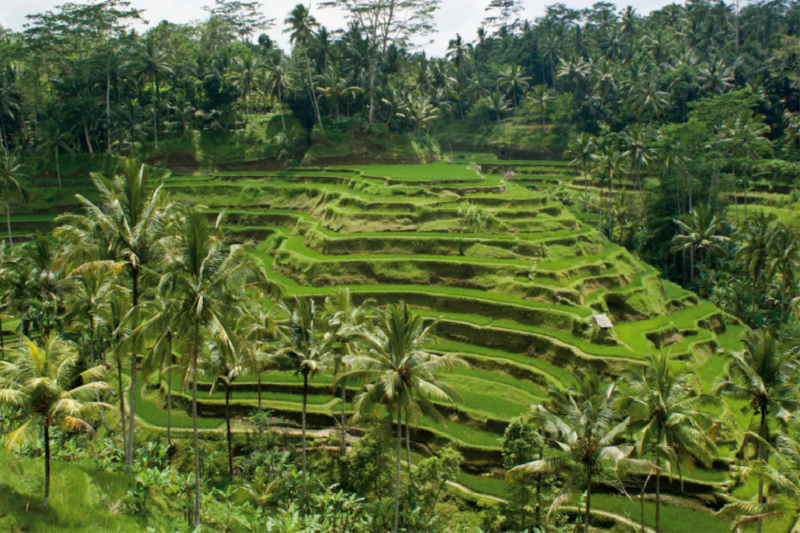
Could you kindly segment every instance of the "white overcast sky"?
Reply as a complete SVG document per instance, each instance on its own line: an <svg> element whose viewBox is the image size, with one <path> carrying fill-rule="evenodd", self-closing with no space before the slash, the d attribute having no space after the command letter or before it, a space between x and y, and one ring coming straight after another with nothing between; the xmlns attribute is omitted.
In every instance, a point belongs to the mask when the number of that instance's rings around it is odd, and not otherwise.
<svg viewBox="0 0 800 533"><path fill-rule="evenodd" d="M436 14L438 33L433 36L435 42L425 48L430 55L442 56L445 52L448 42L458 33L470 41L475 40L475 33L485 15L484 9L491 0L442 0L440 9ZM145 18L152 26L162 20L178 23L183 23L206 18L207 14L202 10L202 6L213 5L213 0L131 0L131 6L145 10ZM22 30L26 15L44 12L63 4L65 0L0 0L0 25L18 31ZM277 24L269 33L284 49L287 45L287 38L281 33L283 20L299 0L262 0L264 14L275 19ZM304 0L305 5L311 4L313 16L330 30L345 27L345 16L338 10L316 8L321 0ZM617 3L619 9L631 3L642 15L669 3L673 0L631 0ZM542 14L546 5L553 4L558 0L535 1L523 0L525 18L532 19ZM575 8L590 7L596 0L562 0L568 7Z"/></svg>

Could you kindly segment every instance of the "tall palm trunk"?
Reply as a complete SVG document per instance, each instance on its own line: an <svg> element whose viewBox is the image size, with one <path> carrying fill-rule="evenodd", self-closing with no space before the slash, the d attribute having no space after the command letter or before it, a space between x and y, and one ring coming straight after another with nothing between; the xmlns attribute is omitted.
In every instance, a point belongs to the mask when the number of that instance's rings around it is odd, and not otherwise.
<svg viewBox="0 0 800 533"><path fill-rule="evenodd" d="M122 376L122 364L121 359L117 358L117 363L119 386L119 395L120 407L121 425L123 440L123 448L127 451L127 433L126 428L125 413L124 394Z"/></svg>
<svg viewBox="0 0 800 533"><path fill-rule="evenodd" d="M538 473L536 481L536 490L535 523L537 527L541 527L541 499L542 479L542 475ZM539 458L540 462L543 458L543 450L544 449L540 448L538 460Z"/></svg>
<svg viewBox="0 0 800 533"><path fill-rule="evenodd" d="M407 470L410 481L412 462L411 464L410 441L409 418L409 413L407 410L405 417L405 436L406 444L407 466Z"/></svg>
<svg viewBox="0 0 800 533"><path fill-rule="evenodd" d="M370 102L369 119L369 123L372 124L374 115L374 103L375 83L376 71L375 60L374 56L371 63L370 84Z"/></svg>
<svg viewBox="0 0 800 533"><path fill-rule="evenodd" d="M126 474L130 474L133 458L133 447L135 435L135 412L137 365L137 344L134 338L131 344L131 375L130 398L129 404L131 411L129 419L129 434L126 449ZM132 317L132 331L135 331L137 324L138 312L135 307L138 305L139 293L139 267L131 267L132 281L132 303L134 311Z"/></svg>
<svg viewBox="0 0 800 533"><path fill-rule="evenodd" d="M314 92L313 80L310 67L310 61L306 56L306 67L309 83L309 89L310 97L314 106L315 111L318 121L320 127L320 131L324 131L321 119L321 115L319 109L318 102L316 96Z"/></svg>
<svg viewBox="0 0 800 533"><path fill-rule="evenodd" d="M399 511L400 503L401 481L401 458L402 422L402 418L400 405L398 401L397 412L396 447L396 470L395 501L394 510L393 533L397 533L399 525Z"/></svg>
<svg viewBox="0 0 800 533"><path fill-rule="evenodd" d="M90 155L93 155L93 149L89 135L88 126L88 125L85 119L83 122L84 134L87 145Z"/></svg>
<svg viewBox="0 0 800 533"><path fill-rule="evenodd" d="M341 387L341 454L344 455L346 451L346 432L347 434L346 425L346 380L343 380Z"/></svg>
<svg viewBox="0 0 800 533"><path fill-rule="evenodd" d="M158 72L156 72L154 78L155 76L155 84L154 107L153 113L154 133L155 149L158 150L158 126L157 121L158 107L160 103L160 98L159 81Z"/></svg>
<svg viewBox="0 0 800 533"><path fill-rule="evenodd" d="M57 171L57 177L60 190L62 187L60 171L59 158L59 149L58 145L56 145L55 150L55 159Z"/></svg>
<svg viewBox="0 0 800 533"><path fill-rule="evenodd" d="M307 465L306 427L307 428L306 418L308 387L308 374L304 372L303 375L304 379L303 388L302 419L302 480L303 486L302 493L303 505L306 509L307 471L306 473Z"/></svg>
<svg viewBox="0 0 800 533"><path fill-rule="evenodd" d="M229 475L231 479L234 477L233 465L232 442L231 438L230 415L229 409L230 395L230 385L227 385L225 392L225 415L227 439L228 452L229 466Z"/></svg>
<svg viewBox="0 0 800 533"><path fill-rule="evenodd" d="M766 461L766 455L763 443L764 442L768 441L767 409L767 405L762 405L760 409L760 429L759 433L762 440L758 446L758 453L760 461ZM758 503L761 504L765 503L763 491L764 487L763 480L759 480L758 491ZM760 517L757 521L757 533L762 533L762 520Z"/></svg>
<svg viewBox="0 0 800 533"><path fill-rule="evenodd" d="M589 533L589 529L591 508L591 492L592 476L590 472L587 476L586 497L586 507L584 529L584 533Z"/></svg>
<svg viewBox="0 0 800 533"><path fill-rule="evenodd" d="M9 243L13 246L13 239L11 231L10 210L10 203L8 197L9 192L6 186L6 206L7 224ZM21 347L21 342L20 345Z"/></svg>
<svg viewBox="0 0 800 533"><path fill-rule="evenodd" d="M258 407L260 411L262 408L262 397L261 376L261 372L258 372L258 382L257 386L258 390Z"/></svg>
<svg viewBox="0 0 800 533"><path fill-rule="evenodd" d="M42 506L47 507L49 502L50 488L50 446L49 423L46 419L44 425L44 445L45 449L44 453L45 457L45 496Z"/></svg>
<svg viewBox="0 0 800 533"><path fill-rule="evenodd" d="M286 132L286 125L284 116L284 112L282 104L281 89L280 85L278 85L278 95L279 105L281 109L281 119L282 123L283 131Z"/></svg>
<svg viewBox="0 0 800 533"><path fill-rule="evenodd" d="M110 105L110 63L111 59L109 55L108 59L107 70L106 105L106 109L107 115L106 120L106 124L107 132L106 130L107 144L107 151L109 155L113 155L111 145L111 128Z"/></svg>
<svg viewBox="0 0 800 533"><path fill-rule="evenodd" d="M2 324L2 318L0 315L0 351L2 354L2 360L5 361L5 357L4 338L4 334Z"/></svg>
<svg viewBox="0 0 800 533"><path fill-rule="evenodd" d="M660 459L657 455L656 460L656 494L655 517L655 523L656 533L660 533Z"/></svg>
<svg viewBox="0 0 800 533"><path fill-rule="evenodd" d="M200 526L201 518L201 495L200 472L199 436L198 425L197 400L198 366L198 344L200 339L199 330L199 322L195 324L192 364L193 379L192 380L192 404L193 434L195 478L195 501L194 526L196 528Z"/></svg>
<svg viewBox="0 0 800 533"><path fill-rule="evenodd" d="M168 377L167 406L167 436L168 444L172 446L171 433L171 409L172 399L171 395L172 387L172 371L170 370ZM172 335L169 331L167 339L168 345L167 345L169 361L171 364L172 360L172 341L171 343Z"/></svg>

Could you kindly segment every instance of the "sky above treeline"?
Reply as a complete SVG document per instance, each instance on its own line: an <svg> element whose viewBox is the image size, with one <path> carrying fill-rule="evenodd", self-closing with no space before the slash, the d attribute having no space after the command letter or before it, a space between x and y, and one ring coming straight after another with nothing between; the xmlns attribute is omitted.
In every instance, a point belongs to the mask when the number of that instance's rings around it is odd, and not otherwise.
<svg viewBox="0 0 800 533"><path fill-rule="evenodd" d="M448 42L458 34L470 41L475 40L477 29L486 15L484 10L491 0L442 0L440 10L436 13L437 33L432 36L433 42L422 47L429 55L442 56L446 51ZM145 10L144 17L153 26L164 19L174 23L185 23L206 18L207 14L201 7L213 4L213 0L131 0L132 7ZM16 31L21 31L28 15L47 11L66 3L62 0L0 0L0 25ZM276 25L268 33L285 50L288 46L288 36L282 33L284 20L298 0L262 0L264 15L275 19ZM322 0L304 0L304 5L311 5L312 13L320 23L330 30L344 28L346 24L345 14L339 10L317 8ZM620 9L630 4L642 15L673 2L671 0L635 0L617 4ZM524 0L524 17L531 20L543 14L546 5L555 4L555 0L542 1ZM577 9L589 7L598 0L568 0L561 2L569 7Z"/></svg>

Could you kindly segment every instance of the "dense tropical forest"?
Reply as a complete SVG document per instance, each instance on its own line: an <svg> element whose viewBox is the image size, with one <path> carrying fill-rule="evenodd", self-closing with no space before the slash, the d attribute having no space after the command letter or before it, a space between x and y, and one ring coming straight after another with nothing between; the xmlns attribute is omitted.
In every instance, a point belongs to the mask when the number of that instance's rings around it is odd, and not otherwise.
<svg viewBox="0 0 800 533"><path fill-rule="evenodd" d="M287 5L285 19L267 19L259 2L215 0L202 21L145 23L148 14L123 0L93 0L29 16L21 32L0 28L0 182L6 221L0 251L0 530L9 531L439 532L795 532L800 530L800 3L777 0L727 4L697 0L645 13L601 1L584 10L557 3L530 19L521 0L486 0L485 19L472 35L454 35L443 58L424 52L435 33L440 0L331 0L315 7ZM345 29L318 24L321 10L337 10L349 20Z"/></svg>

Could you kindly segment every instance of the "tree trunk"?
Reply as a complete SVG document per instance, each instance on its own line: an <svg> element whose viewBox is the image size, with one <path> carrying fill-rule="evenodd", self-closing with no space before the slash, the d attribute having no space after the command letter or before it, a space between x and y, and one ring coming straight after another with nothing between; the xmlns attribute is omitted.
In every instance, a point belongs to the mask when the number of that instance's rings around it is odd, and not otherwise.
<svg viewBox="0 0 800 533"><path fill-rule="evenodd" d="M401 485L401 451L402 429L402 417L399 403L398 402L397 411L396 447L396 470L395 501L394 510L393 533L397 533L399 525L399 514Z"/></svg>
<svg viewBox="0 0 800 533"><path fill-rule="evenodd" d="M195 492L195 502L194 527L199 527L201 522L201 493L200 470L199 436L198 425L197 402L198 366L198 348L197 344L199 341L199 323L195 323L195 345L193 349L192 366L193 373L192 394L193 441L194 448Z"/></svg>
<svg viewBox="0 0 800 533"><path fill-rule="evenodd" d="M514 114L515 130L515 134L518 133L518 124L517 109L517 105L516 94L515 92L513 96L514 108Z"/></svg>
<svg viewBox="0 0 800 533"><path fill-rule="evenodd" d="M85 120L83 122L85 140L86 140L88 148L90 155L94 154L93 153L93 150L89 135L88 128L88 126Z"/></svg>
<svg viewBox="0 0 800 533"><path fill-rule="evenodd" d="M766 461L766 455L763 443L764 442L768 441L767 410L767 405L762 405L760 409L761 413L760 428L760 436L763 442L759 442L758 449L758 456L761 461ZM761 504L765 503L764 494L764 486L763 482L760 478L758 488L758 503ZM757 533L762 533L762 520L760 517L757 521Z"/></svg>
<svg viewBox="0 0 800 533"><path fill-rule="evenodd" d="M304 373L302 413L302 479L303 487L302 491L303 507L306 508L307 472L306 474L307 464L306 428L307 426L306 417L307 405L308 383L308 375Z"/></svg>
<svg viewBox="0 0 800 533"><path fill-rule="evenodd" d="M230 386L227 386L225 393L225 415L226 427L227 439L229 466L229 475L232 480L234 476L233 465L233 461L231 433L230 422L229 403L230 397Z"/></svg>
<svg viewBox="0 0 800 533"><path fill-rule="evenodd" d="M5 361L5 357L4 338L4 334L2 326L2 316L0 316L0 352L2 355L2 361Z"/></svg>
<svg viewBox="0 0 800 533"><path fill-rule="evenodd" d="M6 204L7 224L9 240L9 242L13 247L13 239L11 231L10 210L10 203L8 197L8 192L6 189Z"/></svg>
<svg viewBox="0 0 800 533"><path fill-rule="evenodd" d="M155 83L154 106L153 114L154 128L154 132L155 150L158 150L158 122L157 124L158 107L160 100L159 82L158 71L155 74Z"/></svg>
<svg viewBox="0 0 800 533"><path fill-rule="evenodd" d="M743 183L744 195L744 217L746 221L747 219L747 208L748 204L747 189L748 189L747 184L747 177L745 172Z"/></svg>
<svg viewBox="0 0 800 533"><path fill-rule="evenodd" d="M168 444L172 446L171 433L171 409L172 399L171 395L172 387L172 372L168 373L167 409L167 436Z"/></svg>
<svg viewBox="0 0 800 533"><path fill-rule="evenodd" d="M307 73L309 81L309 90L311 99L313 104L320 128L320 131L324 131L324 129L321 121L321 117L316 96L314 93L313 83L313 79L311 74L310 63L306 56L306 61Z"/></svg>
<svg viewBox="0 0 800 533"><path fill-rule="evenodd" d="M656 533L660 533L660 459L657 455L656 460L656 493L655 516L655 529Z"/></svg>
<svg viewBox="0 0 800 533"><path fill-rule="evenodd" d="M50 488L50 458L49 425L48 421L44 420L44 445L45 449L44 453L45 457L45 495L43 503L43 507L47 507L49 502Z"/></svg>
<svg viewBox="0 0 800 533"><path fill-rule="evenodd" d="M108 59L107 72L107 83L106 98L107 116L106 120L107 132L107 151L109 155L113 155L111 147L111 129L110 106L110 55Z"/></svg>
<svg viewBox="0 0 800 533"><path fill-rule="evenodd" d="M282 104L281 89L280 84L278 84L278 95L279 105L281 109L281 113L280 111L282 123L284 134L286 131L286 127L284 115L284 112Z"/></svg>
<svg viewBox="0 0 800 533"><path fill-rule="evenodd" d="M589 533L589 529L591 508L591 488L592 476L590 472L587 476L586 503L586 509L584 529L584 533Z"/></svg>
<svg viewBox="0 0 800 533"><path fill-rule="evenodd" d="M57 177L60 190L62 187L60 171L59 158L59 148L58 143L55 148L55 159L57 171Z"/></svg>
<svg viewBox="0 0 800 533"><path fill-rule="evenodd" d="M127 452L127 435L125 417L125 413L124 394L122 378L122 363L120 359L117 359L117 363L119 386L119 395L120 407L121 425L123 440L123 447Z"/></svg>
<svg viewBox="0 0 800 533"><path fill-rule="evenodd" d="M406 444L407 466L407 472L409 476L409 482L411 479L411 470L412 464L411 460L410 443L409 417L409 412L407 410L405 417L405 432Z"/></svg>
<svg viewBox="0 0 800 533"><path fill-rule="evenodd" d="M261 376L261 372L258 372L258 386L257 384L258 390L258 409L261 410L262 408L262 399Z"/></svg>
<svg viewBox="0 0 800 533"><path fill-rule="evenodd" d="M129 420L129 433L126 450L126 474L130 475L133 457L133 447L135 435L135 411L136 389L137 361L137 356L136 341L131 342L131 375L130 398L129 404L131 409ZM134 310L132 316L132 326L131 331L135 331L137 324L138 313L135 309L138 304L139 292L139 271L137 267L131 267L132 279L132 303Z"/></svg>
<svg viewBox="0 0 800 533"><path fill-rule="evenodd" d="M346 438L347 434L346 423L346 380L343 380L341 387L341 454L344 455L346 451Z"/></svg>
<svg viewBox="0 0 800 533"><path fill-rule="evenodd" d="M370 102L369 119L369 123L372 124L374 115L374 95L375 89L374 85L376 73L376 67L374 64L376 58L373 58L371 66L370 83Z"/></svg>
<svg viewBox="0 0 800 533"><path fill-rule="evenodd" d="M536 526L539 527L541 526L541 497L542 479L542 475L538 473L536 484L536 497L535 516ZM543 458L543 449L540 447L539 458L540 462Z"/></svg>

